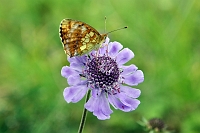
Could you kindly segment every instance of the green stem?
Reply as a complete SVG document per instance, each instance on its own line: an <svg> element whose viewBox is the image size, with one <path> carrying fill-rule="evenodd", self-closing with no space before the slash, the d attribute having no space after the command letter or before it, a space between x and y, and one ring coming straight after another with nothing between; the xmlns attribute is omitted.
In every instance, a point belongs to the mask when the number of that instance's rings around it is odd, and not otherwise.
<svg viewBox="0 0 200 133"><path fill-rule="evenodd" d="M82 133L85 123L87 114L87 112L86 108L84 108L81 120L79 128L78 133ZM88 90L87 95L85 100L85 104L89 99L90 95L90 90Z"/></svg>

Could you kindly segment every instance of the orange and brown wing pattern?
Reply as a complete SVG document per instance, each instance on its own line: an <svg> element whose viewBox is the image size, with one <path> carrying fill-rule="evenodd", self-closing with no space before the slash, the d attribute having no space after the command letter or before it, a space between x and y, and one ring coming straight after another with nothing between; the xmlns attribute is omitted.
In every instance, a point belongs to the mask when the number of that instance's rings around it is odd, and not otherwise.
<svg viewBox="0 0 200 133"><path fill-rule="evenodd" d="M107 34L99 34L99 32L89 25L83 22L75 20L69 19L64 19L61 21L60 28L60 37L63 44L64 49L65 53L71 57L76 56L82 55L87 53L91 51L100 47L101 45L105 40L107 36Z"/></svg>

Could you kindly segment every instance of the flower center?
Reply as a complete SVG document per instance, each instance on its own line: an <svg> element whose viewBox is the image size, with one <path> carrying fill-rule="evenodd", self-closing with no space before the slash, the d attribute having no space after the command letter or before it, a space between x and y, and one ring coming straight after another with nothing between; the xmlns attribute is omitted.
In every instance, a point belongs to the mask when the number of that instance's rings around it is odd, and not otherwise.
<svg viewBox="0 0 200 133"><path fill-rule="evenodd" d="M112 90L117 84L119 77L120 73L119 69L115 60L107 56L103 56L99 57L92 58L87 65L86 70L87 68L86 73L87 71L86 77L88 80L88 82L92 88L100 88L106 91Z"/></svg>

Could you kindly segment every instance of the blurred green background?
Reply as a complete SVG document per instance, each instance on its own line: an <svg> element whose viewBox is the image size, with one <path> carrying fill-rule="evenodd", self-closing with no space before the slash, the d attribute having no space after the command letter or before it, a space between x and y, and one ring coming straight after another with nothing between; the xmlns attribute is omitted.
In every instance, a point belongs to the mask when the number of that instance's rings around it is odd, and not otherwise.
<svg viewBox="0 0 200 133"><path fill-rule="evenodd" d="M200 133L200 0L102 0L62 0L58 1L52 0L44 1L12 0L8 1L4 0L0 0L0 106L0 133L75 133L77 132L83 108L84 100L74 104L67 104L64 100L62 92L67 85L66 79L60 76L60 71L63 65L68 65L58 33L60 21L65 18L71 18L88 23L102 33L104 32L104 16L107 16L107 31L119 28L128 25L128 29L116 32L109 35L111 41L117 41L129 48L135 53L135 58L128 62L138 66L145 74L145 81L135 88L141 89L142 93L139 99L141 103L135 111L127 113L117 110L111 115L111 119L104 121L100 121L89 112L84 132L85 133L144 133L143 128L137 123L143 117L150 119L155 117L163 119L167 125L177 133Z"/></svg>

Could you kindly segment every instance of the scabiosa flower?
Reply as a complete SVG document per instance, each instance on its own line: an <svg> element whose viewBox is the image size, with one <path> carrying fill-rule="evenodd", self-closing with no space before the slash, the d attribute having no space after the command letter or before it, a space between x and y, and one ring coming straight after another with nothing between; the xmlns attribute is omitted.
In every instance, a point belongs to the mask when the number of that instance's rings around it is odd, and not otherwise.
<svg viewBox="0 0 200 133"><path fill-rule="evenodd" d="M84 106L88 111L92 112L98 119L102 120L109 119L112 112L113 112L110 107L110 103L115 109L119 109L125 112L128 112L136 109L141 102L137 99L141 93L139 89L131 88L131 86L135 86L144 81L144 77L143 72L134 65L126 66L123 65L134 57L133 52L127 48L122 49L122 45L117 42L112 42L108 43L109 39L107 38L106 42L102 45L108 44L108 46L105 46L99 49L98 53L94 52L94 51L87 55L73 57L68 59L70 66L64 66L61 71L63 77L67 78L68 83L69 87L65 88L64 93L63 91L64 98L69 104L70 102L75 103L81 100L89 89L91 90L91 97Z"/></svg>

